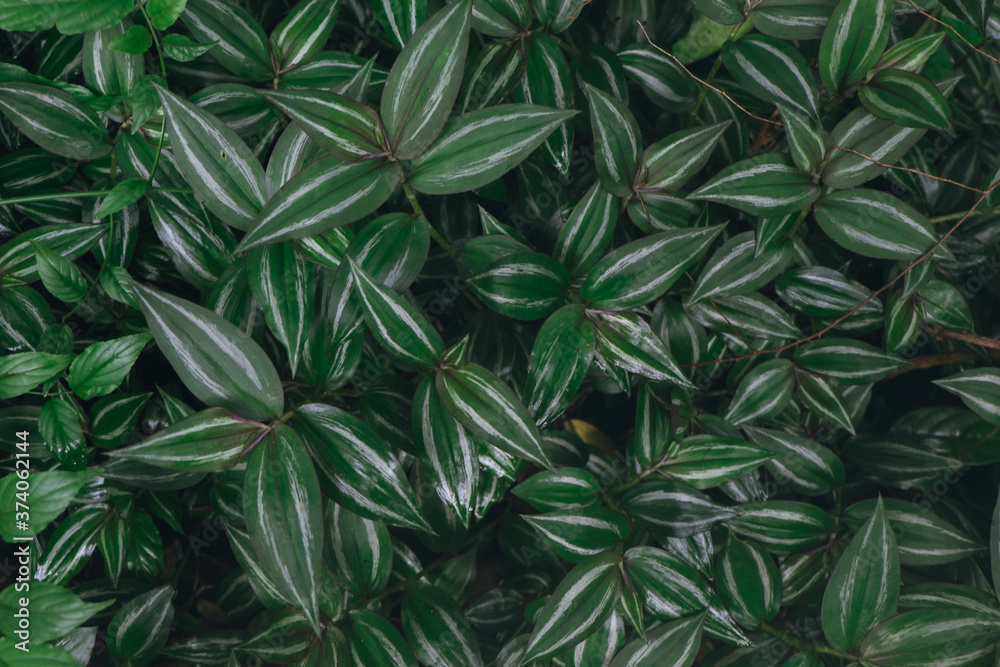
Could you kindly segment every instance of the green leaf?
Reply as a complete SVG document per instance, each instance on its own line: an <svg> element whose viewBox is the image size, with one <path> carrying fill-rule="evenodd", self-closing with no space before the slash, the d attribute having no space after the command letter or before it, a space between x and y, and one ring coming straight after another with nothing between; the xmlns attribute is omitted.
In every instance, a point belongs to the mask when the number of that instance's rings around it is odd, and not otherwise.
<svg viewBox="0 0 1000 667"><path fill-rule="evenodd" d="M57 461L69 470L82 470L87 464L87 449L80 421L81 417L78 407L70 399L54 398L47 400L39 415L38 428L47 449Z"/></svg>
<svg viewBox="0 0 1000 667"><path fill-rule="evenodd" d="M282 424L276 424L249 456L243 490L243 508L250 538L261 566L284 596L303 611L318 636L319 632L319 581L323 539L322 504L318 478L308 453L295 431Z"/></svg>
<svg viewBox="0 0 1000 667"><path fill-rule="evenodd" d="M110 653L119 660L128 660L137 665L145 665L155 658L166 644L174 616L173 599L177 592L170 587L165 585L142 594L126 602L117 612L108 627L107 640Z"/></svg>
<svg viewBox="0 0 1000 667"><path fill-rule="evenodd" d="M583 383L595 349L593 324L585 315L584 307L577 305L566 305L551 315L541 327L533 345L528 365L528 374L523 393L524 403L537 424L544 426L554 421L572 402Z"/></svg>
<svg viewBox="0 0 1000 667"><path fill-rule="evenodd" d="M402 624L404 633L413 649L415 655L422 664L445 667L481 667L484 663L470 625L458 604L448 595L438 587L418 583L410 586L402 604Z"/></svg>
<svg viewBox="0 0 1000 667"><path fill-rule="evenodd" d="M74 359L73 355L56 355L40 352L22 352L0 357L0 399L9 399L20 395L62 372L70 363Z"/></svg>
<svg viewBox="0 0 1000 667"><path fill-rule="evenodd" d="M398 630L387 620L374 612L362 609L351 610L348 616L349 622L343 629L348 640L354 665L392 665L396 667L417 667L417 663L410 648Z"/></svg>
<svg viewBox="0 0 1000 667"><path fill-rule="evenodd" d="M767 102L789 106L813 118L818 118L817 93L815 82L804 56L787 42L763 35L751 34L736 42L728 41L723 45L722 56L726 68L747 92Z"/></svg>
<svg viewBox="0 0 1000 667"><path fill-rule="evenodd" d="M108 517L110 509L107 505L94 504L86 506L71 513L60 523L50 537L44 552L38 561L34 571L34 579L59 585L67 582L81 570L87 563L96 546L98 535Z"/></svg>
<svg viewBox="0 0 1000 667"><path fill-rule="evenodd" d="M816 202L815 212L816 220L826 233L841 246L866 257L913 260L925 253L938 239L926 217L908 204L885 192L858 189L832 193Z"/></svg>
<svg viewBox="0 0 1000 667"><path fill-rule="evenodd" d="M795 368L791 361L784 359L773 359L756 365L741 381L726 413L726 420L735 424L770 418L780 414L787 406L795 389Z"/></svg>
<svg viewBox="0 0 1000 667"><path fill-rule="evenodd" d="M30 636L32 642L45 642L60 639L85 622L95 614L112 604L111 600L91 604L85 602L72 592L60 586L41 582L30 585L30 597L22 597L29 591L16 584L12 584L0 592L0 610L3 614L0 623L0 632L9 637L14 637L19 627L18 621L27 611L32 625ZM23 606L18 599L25 599L29 602Z"/></svg>
<svg viewBox="0 0 1000 667"><path fill-rule="evenodd" d="M792 258L792 243L779 243L759 252L756 249L755 235L751 232L745 232L729 238L710 258L705 269L695 283L686 304L691 305L707 300L752 292L770 283L784 268Z"/></svg>
<svg viewBox="0 0 1000 667"><path fill-rule="evenodd" d="M262 310L269 327L287 351L292 375L296 374L309 327L314 319L315 265L304 259L289 241L251 249L247 255L247 274L250 288Z"/></svg>
<svg viewBox="0 0 1000 667"><path fill-rule="evenodd" d="M886 69L879 72L865 84L859 87L859 98L866 108L874 115L908 127L949 130L952 124L951 111L947 101L930 80L919 74L893 69Z"/></svg>
<svg viewBox="0 0 1000 667"><path fill-rule="evenodd" d="M779 217L797 212L813 203L820 196L820 188L809 174L799 170L787 153L771 153L740 161L725 168L687 198L724 204L760 217Z"/></svg>
<svg viewBox="0 0 1000 667"><path fill-rule="evenodd" d="M248 233L242 240L238 249L312 236L353 222L376 210L394 191L400 179L399 165L384 159L374 159L352 164L343 162L331 156L313 162L280 188L270 199L257 217Z"/></svg>
<svg viewBox="0 0 1000 667"><path fill-rule="evenodd" d="M385 524L366 519L329 500L326 509L326 557L341 584L353 594L369 599L380 592L386 585L390 577L393 555L389 532Z"/></svg>
<svg viewBox="0 0 1000 667"><path fill-rule="evenodd" d="M226 223L241 230L250 229L266 200L264 171L256 157L237 135L217 118L199 107L159 87L158 91L170 133L173 154L186 181L209 210Z"/></svg>
<svg viewBox="0 0 1000 667"><path fill-rule="evenodd" d="M163 49L163 53L166 58L180 62L189 62L194 60L208 52L217 42L205 44L200 44L183 35L176 33L165 34L161 39L161 45Z"/></svg>
<svg viewBox="0 0 1000 667"><path fill-rule="evenodd" d="M819 73L825 87L830 93L839 93L863 80L878 61L886 47L892 26L893 10L893 0L846 0L837 5L830 17L823 34L819 54Z"/></svg>
<svg viewBox="0 0 1000 667"><path fill-rule="evenodd" d="M136 25L132 25L127 31L117 36L109 42L107 48L133 55L140 55L146 52L153 44L152 38L145 27Z"/></svg>
<svg viewBox="0 0 1000 667"><path fill-rule="evenodd" d="M880 381L909 363L901 357L884 353L868 344L854 339L825 338L800 346L794 354L796 365L802 370L828 376L843 384L861 384Z"/></svg>
<svg viewBox="0 0 1000 667"><path fill-rule="evenodd" d="M618 51L617 55L627 76L635 81L654 103L667 111L682 112L690 110L695 104L698 94L696 84L678 63L649 44L634 44Z"/></svg>
<svg viewBox="0 0 1000 667"><path fill-rule="evenodd" d="M428 19L412 36L390 70L382 95L381 116L393 154L399 159L412 159L424 152L441 133L459 93L468 48L472 0L459 0L446 6Z"/></svg>
<svg viewBox="0 0 1000 667"><path fill-rule="evenodd" d="M904 612L885 621L873 629L864 639L859 653L863 660L874 665L920 665L941 664L942 659L953 665L989 664L993 662L1000 631L994 619L969 610L931 608Z"/></svg>
<svg viewBox="0 0 1000 667"><path fill-rule="evenodd" d="M549 35L539 32L534 32L522 42L526 61L526 69L518 87L514 89L512 96L516 102L547 106L551 108L564 109L574 109L575 88L569 65L562 50ZM548 160L563 176L568 178L572 162L573 128L571 122L558 125L542 146L542 150ZM512 6L504 14L511 15L527 4L518 0L508 0ZM472 23L476 24L476 13L479 3L474 3ZM527 27L530 23L530 13L525 17L528 21L521 21L520 26ZM489 0L498 4L500 0Z"/></svg>
<svg viewBox="0 0 1000 667"><path fill-rule="evenodd" d="M885 514L885 508L880 496L872 515L855 535L837 563L825 590L822 605L822 623L825 636L834 648L843 652L856 648L869 630L883 620L895 615L900 592L899 559L895 537Z"/></svg>
<svg viewBox="0 0 1000 667"><path fill-rule="evenodd" d="M730 643L746 646L749 642L725 610L722 601L697 570L677 556L658 548L642 546L629 549L624 556L624 571L628 580L635 588L650 615L659 620L670 620L708 610L705 620L705 631L711 636Z"/></svg>
<svg viewBox="0 0 1000 667"><path fill-rule="evenodd" d="M477 0L473 3L472 26L479 32L494 37L511 37L529 27L532 21L531 8L529 3L518 0Z"/></svg>
<svg viewBox="0 0 1000 667"><path fill-rule="evenodd" d="M55 297L67 303L73 303L82 300L87 293L88 285L80 271L73 262L43 245L29 241L29 245L36 255L38 273L46 290Z"/></svg>
<svg viewBox="0 0 1000 667"><path fill-rule="evenodd" d="M479 460L477 443L469 432L446 411L433 385L432 379L428 377L421 382L414 397L412 418L414 442L418 455L425 467L438 496L455 514L466 527L470 520L470 513L477 490Z"/></svg>
<svg viewBox="0 0 1000 667"><path fill-rule="evenodd" d="M116 184L109 194L103 200L94 215L94 219L101 219L118 212L142 198L146 191L146 181L139 178L130 178Z"/></svg>
<svg viewBox="0 0 1000 667"><path fill-rule="evenodd" d="M535 474L511 490L512 493L542 512L574 509L578 509L596 504L600 487L594 475L586 470L574 468L561 468L554 471L542 471Z"/></svg>
<svg viewBox="0 0 1000 667"><path fill-rule="evenodd" d="M581 297L595 308L605 310L624 310L646 304L664 294L682 274L689 267L697 261L723 229L723 224L713 227L690 229L671 230L649 235L620 247L605 256L590 271L581 288Z"/></svg>
<svg viewBox="0 0 1000 667"><path fill-rule="evenodd" d="M715 562L716 584L719 595L731 612L736 621L745 627L756 628L775 617L781 605L781 576L772 556L754 542L744 542L731 535Z"/></svg>
<svg viewBox="0 0 1000 667"><path fill-rule="evenodd" d="M365 271L349 260L350 271L364 310L367 326L381 346L403 361L425 367L434 365L444 352L444 344L439 334L414 308L391 290L379 284Z"/></svg>
<svg viewBox="0 0 1000 667"><path fill-rule="evenodd" d="M261 95L292 118L319 146L342 161L355 162L366 155L383 152L382 135L378 115L370 108L345 96L323 90L295 90L291 91L261 91Z"/></svg>
<svg viewBox="0 0 1000 667"><path fill-rule="evenodd" d="M903 39L886 50L878 62L877 69L894 68L915 73L919 73L932 55L938 50L946 35L942 32Z"/></svg>
<svg viewBox="0 0 1000 667"><path fill-rule="evenodd" d="M539 660L553 656L586 637L598 628L612 612L621 592L622 580L620 570L621 556L613 553L605 553L592 557L573 568L555 590L538 618L522 659L522 664L535 660Z"/></svg>
<svg viewBox="0 0 1000 667"><path fill-rule="evenodd" d="M515 167L542 143L556 127L573 117L577 112L523 104L508 104L495 106L461 115L445 124L433 144L414 159L408 180L416 190L429 194L447 194L473 190L492 182Z"/></svg>
<svg viewBox="0 0 1000 667"><path fill-rule="evenodd" d="M232 468L239 460L249 445L263 436L262 425L236 418L222 408L211 408L183 418L160 431L131 446L109 452L110 456L128 459L182 472L220 472Z"/></svg>
<svg viewBox="0 0 1000 667"><path fill-rule="evenodd" d="M423 23L426 17L427 5L426 0L379 0L374 3L372 8L376 18L381 25L390 35L393 42L401 48L405 46L418 27Z"/></svg>
<svg viewBox="0 0 1000 667"><path fill-rule="evenodd" d="M269 419L278 417L283 410L284 396L278 374L264 351L245 333L213 312L187 301L135 283L134 289L154 339L185 385L195 396L209 405L222 407L242 416L254 419Z"/></svg>
<svg viewBox="0 0 1000 667"><path fill-rule="evenodd" d="M92 344L76 357L69 369L68 382L70 387L80 398L87 400L110 393L121 384L147 343L151 340L150 334L143 333Z"/></svg>
<svg viewBox="0 0 1000 667"><path fill-rule="evenodd" d="M165 30L171 27L181 15L187 5L187 0L147 0L145 7L145 11L149 15L152 26L158 30Z"/></svg>
<svg viewBox="0 0 1000 667"><path fill-rule="evenodd" d="M778 104L783 120L790 153L794 162L798 168L807 173L819 173L823 162L830 147L830 138L828 133L813 119L794 109Z"/></svg>
<svg viewBox="0 0 1000 667"><path fill-rule="evenodd" d="M626 105L616 98L588 84L583 85L589 101L591 122L594 132L596 168L602 185L613 195L623 197L631 193L636 179L642 143L641 136L636 119Z"/></svg>
<svg viewBox="0 0 1000 667"><path fill-rule="evenodd" d="M972 330L975 325L969 305L959 289L949 283L939 280L930 280L919 288L919 298L928 322L941 326L962 330Z"/></svg>
<svg viewBox="0 0 1000 667"><path fill-rule="evenodd" d="M837 528L831 516L817 506L797 501L773 500L764 502L748 503L740 506L738 516L727 523L730 530L737 536L758 542L771 553L785 555L807 551L825 544Z"/></svg>
<svg viewBox="0 0 1000 667"><path fill-rule="evenodd" d="M722 136L731 123L725 121L711 125L693 128L674 133L648 147L643 153L640 159L638 175L636 179L636 191L655 190L673 192L681 187L704 167Z"/></svg>
<svg viewBox="0 0 1000 667"><path fill-rule="evenodd" d="M479 110L500 104L520 81L524 77L525 67L525 58L519 44L496 41L482 49L470 68L466 70L458 109L462 113Z"/></svg>
<svg viewBox="0 0 1000 667"><path fill-rule="evenodd" d="M606 190L596 181L573 208L556 241L553 255L566 269L571 277L577 277L585 274L602 256L611 240L619 213L618 200Z"/></svg>
<svg viewBox="0 0 1000 667"><path fill-rule="evenodd" d="M664 480L644 481L628 491L623 497L622 503L629 516L645 525L653 532L671 537L686 537L708 531L714 524L736 517L736 511L719 504L691 486L680 482Z"/></svg>
<svg viewBox="0 0 1000 667"><path fill-rule="evenodd" d="M563 299L563 291L569 287L570 277L564 268L550 256L540 253L520 253L501 258L468 280L478 296L493 310L507 317L520 320L534 320L544 317L556 309Z"/></svg>
<svg viewBox="0 0 1000 667"><path fill-rule="evenodd" d="M753 24L760 32L773 37L798 40L817 39L821 37L832 11L838 5L837 0L764 0L751 8L749 16Z"/></svg>
<svg viewBox="0 0 1000 667"><path fill-rule="evenodd" d="M445 368L438 371L435 378L437 393L447 410L466 428L511 455L526 459L541 467L552 468L551 464L541 445L541 435L527 410L510 388L486 369L475 364L467 364L461 368Z"/></svg>
<svg viewBox="0 0 1000 667"><path fill-rule="evenodd" d="M972 539L960 529L919 504L900 499L884 499L885 514L895 536L900 564L908 566L938 565L957 561L982 551L984 547ZM859 532L862 526L875 510L876 500L870 499L853 504L846 509L844 515L852 532Z"/></svg>
<svg viewBox="0 0 1000 667"><path fill-rule="evenodd" d="M682 387L689 387L693 386L677 365L667 347L646 322L635 313L593 312L587 313L593 323L596 337L596 349L602 358L626 371L642 375L655 381L668 381Z"/></svg>
<svg viewBox="0 0 1000 667"><path fill-rule="evenodd" d="M4 286L8 283L18 284L31 282L39 278L36 250L32 247L32 242L62 256L66 260L73 261L79 258L108 232L108 224L55 224L36 227L16 236L0 246L0 273Z"/></svg>
<svg viewBox="0 0 1000 667"><path fill-rule="evenodd" d="M270 44L281 69L310 62L320 52L327 41L334 26L340 6L340 0L300 0L282 19L270 34Z"/></svg>
<svg viewBox="0 0 1000 667"><path fill-rule="evenodd" d="M979 368L964 371L932 382L949 392L961 398L965 405L985 420L994 425L1000 425L1000 370L993 368Z"/></svg>
<svg viewBox="0 0 1000 667"><path fill-rule="evenodd" d="M873 328L881 324L883 317L881 300L871 298L871 291L845 277L842 273L825 267L813 266L792 269L781 276L774 283L776 293L781 300L796 310L812 317L831 319L837 318L854 309L862 302L869 299L856 313L837 326L841 329Z"/></svg>
<svg viewBox="0 0 1000 667"><path fill-rule="evenodd" d="M80 490L96 476L92 471L73 472L69 471L45 471L32 474L29 478L31 508L27 530L18 529L15 524L17 481L21 478L15 474L6 475L0 482L0 501L5 502L0 511L0 536L9 543L16 536L30 536L38 534L63 512Z"/></svg>
<svg viewBox="0 0 1000 667"><path fill-rule="evenodd" d="M845 429L853 435L854 429L848 409L840 392L831 382L821 377L805 373L797 376L798 382L797 395L803 406L810 410L822 419L833 423Z"/></svg>
<svg viewBox="0 0 1000 667"><path fill-rule="evenodd" d="M619 513L603 507L590 507L586 508L565 510L521 517L552 547L556 554L569 561L576 563L605 551L611 551L617 542L628 537L628 525L626 519Z"/></svg>
<svg viewBox="0 0 1000 667"><path fill-rule="evenodd" d="M692 617L664 624L646 633L645 637L632 640L611 662L609 667L690 667L697 657L706 615L700 614Z"/></svg>
<svg viewBox="0 0 1000 667"><path fill-rule="evenodd" d="M218 45L213 52L213 56L220 64L238 77L255 82L270 81L273 77L268 41L262 28L242 6L220 0L189 0L181 17L194 38L203 45L217 41Z"/></svg>
<svg viewBox="0 0 1000 667"><path fill-rule="evenodd" d="M109 153L112 147L109 134L97 114L74 96L57 88L36 83L8 82L0 84L0 109L23 134L48 152L75 160L87 161L97 159ZM0 5L0 21L3 21L2 7Z"/></svg>
<svg viewBox="0 0 1000 667"><path fill-rule="evenodd" d="M771 458L768 452L755 445L733 438L704 434L687 437L671 447L669 456L659 468L673 479L689 484L698 489L707 489L738 478L760 466Z"/></svg>
<svg viewBox="0 0 1000 667"><path fill-rule="evenodd" d="M558 33L567 29L587 4L582 0L532 0L531 5L540 22L551 26L553 33Z"/></svg>
<svg viewBox="0 0 1000 667"><path fill-rule="evenodd" d="M33 31L51 28L54 24L60 33L67 35L91 31L103 30L116 24L124 18L134 9L130 0L49 0L45 2L25 2L21 0L1 0L0 5L0 29L11 31Z"/></svg>
<svg viewBox="0 0 1000 667"><path fill-rule="evenodd" d="M877 118L866 110L859 108L846 115L831 131L833 144L850 150L833 149L821 175L825 185L840 189L856 187L884 173L889 165L893 164L915 145L927 130L922 128L909 128L884 119ZM946 97L953 89L959 80L952 78L935 85Z"/></svg>
<svg viewBox="0 0 1000 667"><path fill-rule="evenodd" d="M299 408L296 412L295 428L301 435L315 463L333 484L328 493L337 503L365 517L419 530L429 530L429 526L420 514L411 488L395 455L386 443L367 424L338 408L313 402Z"/></svg>

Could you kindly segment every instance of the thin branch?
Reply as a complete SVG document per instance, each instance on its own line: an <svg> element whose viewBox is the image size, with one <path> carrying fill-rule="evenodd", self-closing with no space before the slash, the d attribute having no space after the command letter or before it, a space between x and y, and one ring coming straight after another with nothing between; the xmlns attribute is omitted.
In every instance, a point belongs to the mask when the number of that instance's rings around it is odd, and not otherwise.
<svg viewBox="0 0 1000 667"><path fill-rule="evenodd" d="M887 283L872 293L849 311L836 319L819 331L808 336L778 347L726 358L683 365L683 367L697 367L725 363L735 362L754 357L760 354L769 353L776 354L796 347L804 343L819 339L849 317L853 315L879 295L887 290L915 267L927 259L968 219L983 200L996 188L1000 185L1000 181L990 186L964 215L929 249L925 253L908 265L898 274Z"/></svg>
<svg viewBox="0 0 1000 667"><path fill-rule="evenodd" d="M890 380L909 372L945 365L983 359L984 355L969 351L964 351L921 356L910 359L910 365L900 369L884 380ZM993 360L1000 360L1000 351L988 349L986 357Z"/></svg>
<svg viewBox="0 0 1000 667"><path fill-rule="evenodd" d="M955 330L939 327L932 325L925 325L925 331L938 339L952 339L996 350L1000 350L1000 340L990 338L967 333Z"/></svg>
<svg viewBox="0 0 1000 667"><path fill-rule="evenodd" d="M961 35L956 29L944 22L928 13L921 8L912 0L908 0L911 5L916 11L928 19L937 23L949 30L960 40L968 46L974 51L995 62L1000 64L1000 60L986 53L975 46Z"/></svg>
<svg viewBox="0 0 1000 667"><path fill-rule="evenodd" d="M885 163L862 153L854 149L838 145L833 145L832 148L857 155L879 166L890 169L909 172L930 179L947 183L979 194L983 194L983 190L946 178L937 176L914 169L902 166Z"/></svg>
<svg viewBox="0 0 1000 667"><path fill-rule="evenodd" d="M783 124L754 114L742 106L724 91L701 79L695 75L675 56L653 43L641 22L637 21L639 25L651 46L673 60L690 76L699 83L721 95L747 115L762 122L769 123L780 126Z"/></svg>

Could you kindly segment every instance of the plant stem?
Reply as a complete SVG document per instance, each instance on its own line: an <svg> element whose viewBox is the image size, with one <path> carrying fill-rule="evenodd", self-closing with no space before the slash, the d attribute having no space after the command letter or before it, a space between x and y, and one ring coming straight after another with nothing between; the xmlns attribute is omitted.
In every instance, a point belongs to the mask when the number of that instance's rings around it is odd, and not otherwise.
<svg viewBox="0 0 1000 667"><path fill-rule="evenodd" d="M416 192L408 182L403 181L402 186L414 211L424 222L431 237L453 260L457 260L457 252L451 245L431 224L419 203Z"/></svg>
<svg viewBox="0 0 1000 667"><path fill-rule="evenodd" d="M139 3L139 7L146 22L157 52L159 63L161 70L161 76L165 79L166 77L165 62L162 46L156 30L153 26L143 3Z"/></svg>

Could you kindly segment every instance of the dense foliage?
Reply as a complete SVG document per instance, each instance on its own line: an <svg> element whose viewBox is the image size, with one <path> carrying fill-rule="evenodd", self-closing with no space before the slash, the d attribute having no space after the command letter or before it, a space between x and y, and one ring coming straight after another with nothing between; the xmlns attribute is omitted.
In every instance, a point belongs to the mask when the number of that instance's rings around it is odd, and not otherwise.
<svg viewBox="0 0 1000 667"><path fill-rule="evenodd" d="M0 663L12 667L145 664L477 667L843 666L995 665L1000 639L1000 514L996 509L1000 448L998 273L1000 148L1000 17L991 0L453 0L0 0L0 247L1 538L12 547L0 573Z"/></svg>

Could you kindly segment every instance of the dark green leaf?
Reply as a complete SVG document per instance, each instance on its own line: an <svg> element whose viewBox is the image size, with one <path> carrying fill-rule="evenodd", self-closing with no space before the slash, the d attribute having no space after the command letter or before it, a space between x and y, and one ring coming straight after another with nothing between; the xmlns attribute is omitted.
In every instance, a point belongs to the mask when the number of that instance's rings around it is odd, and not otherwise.
<svg viewBox="0 0 1000 667"><path fill-rule="evenodd" d="M723 225L713 227L664 231L650 235L616 249L600 260L589 273L581 288L581 297L597 309L622 310L645 304L662 295L707 249L722 230Z"/></svg>
<svg viewBox="0 0 1000 667"><path fill-rule="evenodd" d="M295 90L291 91L261 91L270 102L289 115L320 147L341 160L354 162L366 155L384 152L382 134L378 116L372 109L345 96L326 91Z"/></svg>
<svg viewBox="0 0 1000 667"><path fill-rule="evenodd" d="M886 47L892 26L893 0L847 0L837 5L830 17L823 35L820 47L819 64L820 76L829 93L839 93L863 80L878 61Z"/></svg>
<svg viewBox="0 0 1000 667"><path fill-rule="evenodd" d="M491 264L468 281L482 300L491 308L502 315L520 320L532 320L542 318L555 310L563 299L562 292L569 287L570 278L565 269L550 256L539 253L521 253L505 257Z"/></svg>
<svg viewBox="0 0 1000 667"><path fill-rule="evenodd" d="M901 70L886 69L879 72L867 83L859 88L859 98L866 108L874 115L908 127L948 130L952 125L951 111L947 101L930 80L921 75Z"/></svg>
<svg viewBox="0 0 1000 667"><path fill-rule="evenodd" d="M108 133L97 114L72 95L57 88L35 83L7 82L0 84L0 109L14 125L30 139L49 152L72 159L84 161L97 159L107 154L112 148ZM0 12L0 22L3 16Z"/></svg>
<svg viewBox="0 0 1000 667"><path fill-rule="evenodd" d="M594 351L594 328L581 305L567 305L554 312L542 326L534 342L528 366L528 374L523 394L525 406L538 424L544 426L555 420L572 402L585 379Z"/></svg>
<svg viewBox="0 0 1000 667"><path fill-rule="evenodd" d="M778 217L797 212L813 203L820 196L820 188L809 174L799 170L787 154L774 153L762 155L735 163L727 167L690 195L689 199L701 200L728 205L751 214L763 217Z"/></svg>
<svg viewBox="0 0 1000 667"><path fill-rule="evenodd" d="M486 369L475 364L468 364L463 367L441 369L436 376L436 387L438 395L446 408L464 426L477 435L512 455L524 458L542 467L551 468L551 464L541 447L541 436L529 413L510 388Z"/></svg>
<svg viewBox="0 0 1000 667"><path fill-rule="evenodd" d="M268 42L262 28L242 6L220 0L187 0L185 11L181 17L195 39L202 44L219 42L212 55L218 62L238 77L256 82L269 81L273 76Z"/></svg>
<svg viewBox="0 0 1000 667"><path fill-rule="evenodd" d="M479 667L484 664L471 627L458 604L439 588L424 584L417 584L409 587L402 605L402 623L404 632L418 660L424 664L445 667Z"/></svg>
<svg viewBox="0 0 1000 667"><path fill-rule="evenodd" d="M610 552L594 556L576 566L562 581L553 593L538 619L522 659L522 663L553 656L589 635L601 625L612 612L621 592L622 580L620 570L621 556Z"/></svg>
<svg viewBox="0 0 1000 667"><path fill-rule="evenodd" d="M1000 371L994 368L980 368L967 370L933 382L947 391L960 397L965 405L991 424L1000 425Z"/></svg>
<svg viewBox="0 0 1000 667"><path fill-rule="evenodd" d="M300 407L297 411L296 426L317 466L333 484L330 494L336 502L363 516L397 525L423 530L429 528L417 509L416 501L397 458L386 443L367 425L359 419L335 407L314 403Z"/></svg>
<svg viewBox="0 0 1000 667"><path fill-rule="evenodd" d="M322 504L318 479L308 453L295 431L279 423L258 444L249 457L243 491L243 507L250 539L263 571L268 574L284 597L294 602L305 614L317 635L319 631L319 583L323 539Z"/></svg>
<svg viewBox="0 0 1000 667"><path fill-rule="evenodd" d="M736 511L717 503L693 487L683 483L664 480L642 482L623 496L623 508L627 510L630 516L648 526L652 531L671 537L684 537L701 533L710 529L713 525L736 516Z"/></svg>
<svg viewBox="0 0 1000 667"><path fill-rule="evenodd" d="M235 465L251 443L263 436L261 425L234 417L221 408L211 408L183 418L164 429L131 446L109 452L110 456L124 458L182 472L217 472L229 469Z"/></svg>
<svg viewBox="0 0 1000 667"><path fill-rule="evenodd" d="M636 179L642 143L641 136L636 119L626 105L612 96L588 84L584 84L590 105L591 121L595 136L596 167L602 184L612 195L624 197L630 194Z"/></svg>
<svg viewBox="0 0 1000 667"><path fill-rule="evenodd" d="M117 612L108 627L108 647L112 655L121 661L126 659L137 665L144 665L152 661L160 652L166 643L174 617L174 608L172 602L177 592L168 586L162 586L134 598L123 605Z"/></svg>
<svg viewBox="0 0 1000 667"><path fill-rule="evenodd" d="M264 171L256 157L237 135L217 118L199 107L170 93L160 87L158 91L170 132L173 152L180 170L187 182L207 208L228 224L242 230L251 229L266 200ZM198 0L200 5L209 0Z"/></svg>
<svg viewBox="0 0 1000 667"><path fill-rule="evenodd" d="M329 37L338 14L340 0L300 0L284 17L271 33L270 40L275 56L282 69L309 62L320 52Z"/></svg>
<svg viewBox="0 0 1000 667"><path fill-rule="evenodd" d="M847 651L858 646L867 631L883 620L895 614L900 591L899 584L899 557L893 532L886 518L884 506L880 497L873 514L855 535L835 567L825 591L822 606L822 620L824 632L831 645L838 650Z"/></svg>
<svg viewBox="0 0 1000 667"><path fill-rule="evenodd" d="M722 54L726 68L749 93L761 99L774 104L782 103L815 118L818 114L816 85L804 56L787 42L767 36L752 34L736 42L728 41L723 45Z"/></svg>
<svg viewBox="0 0 1000 667"><path fill-rule="evenodd" d="M440 133L458 96L468 47L472 1L459 0L448 5L429 18L413 35L391 69L382 96L381 116L393 154L400 159L412 159L424 152Z"/></svg>

